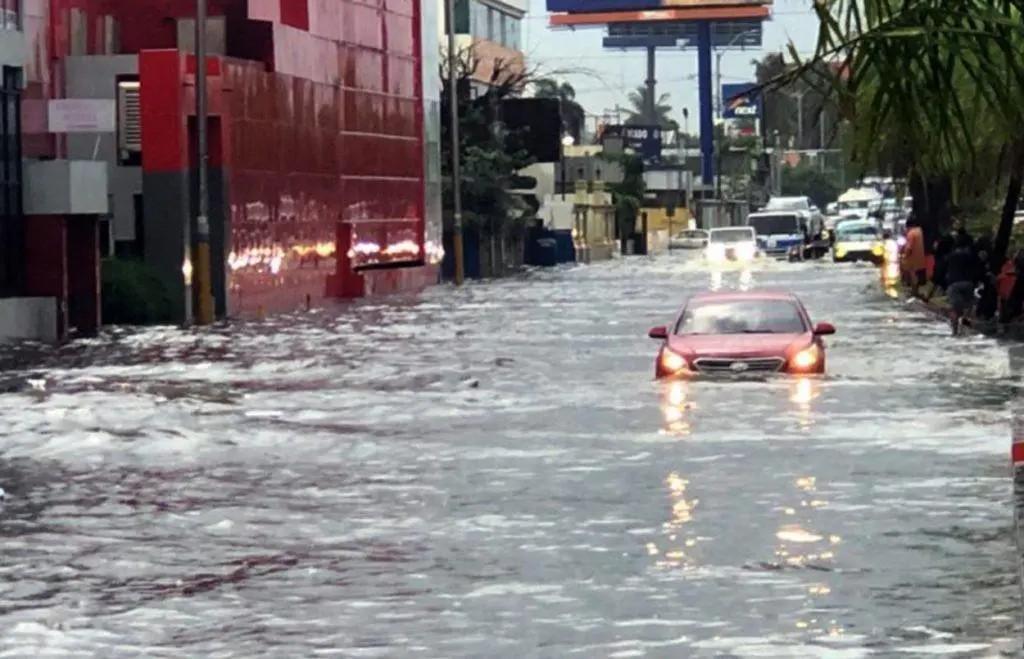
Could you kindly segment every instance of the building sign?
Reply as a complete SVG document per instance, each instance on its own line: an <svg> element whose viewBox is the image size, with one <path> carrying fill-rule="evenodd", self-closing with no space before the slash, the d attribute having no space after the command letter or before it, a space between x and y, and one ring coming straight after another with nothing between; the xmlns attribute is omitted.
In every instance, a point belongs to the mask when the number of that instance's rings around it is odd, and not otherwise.
<svg viewBox="0 0 1024 659"><path fill-rule="evenodd" d="M755 83L743 83L739 84L726 84L722 86L722 115L724 119L760 119L762 111L762 102L761 91Z"/></svg>
<svg viewBox="0 0 1024 659"><path fill-rule="evenodd" d="M662 128L658 126L632 125L608 125L603 129L602 139L610 137L622 138L624 148L631 149L640 154L646 160L650 160L660 158L662 149Z"/></svg>
<svg viewBox="0 0 1024 659"><path fill-rule="evenodd" d="M112 133L116 131L116 102L112 99L57 99L48 101L48 124L49 132L56 133Z"/></svg>

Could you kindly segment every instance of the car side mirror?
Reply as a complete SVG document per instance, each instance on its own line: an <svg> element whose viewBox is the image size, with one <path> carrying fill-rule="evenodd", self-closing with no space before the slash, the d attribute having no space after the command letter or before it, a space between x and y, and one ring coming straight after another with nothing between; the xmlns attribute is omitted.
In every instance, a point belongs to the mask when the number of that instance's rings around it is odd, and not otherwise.
<svg viewBox="0 0 1024 659"><path fill-rule="evenodd" d="M668 328L665 326L659 326L653 328L649 331L648 336L653 339L662 340L666 340L668 337Z"/></svg>
<svg viewBox="0 0 1024 659"><path fill-rule="evenodd" d="M836 328L832 324L823 322L816 325L813 332L815 336L827 336L836 334Z"/></svg>

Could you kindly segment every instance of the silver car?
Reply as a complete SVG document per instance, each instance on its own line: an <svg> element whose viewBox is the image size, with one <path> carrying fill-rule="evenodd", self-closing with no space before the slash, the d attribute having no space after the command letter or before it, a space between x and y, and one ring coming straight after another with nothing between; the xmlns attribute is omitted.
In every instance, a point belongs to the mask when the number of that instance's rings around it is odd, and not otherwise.
<svg viewBox="0 0 1024 659"><path fill-rule="evenodd" d="M694 250L703 249L707 247L709 237L708 232L701 230L689 230L681 232L670 238L669 249Z"/></svg>

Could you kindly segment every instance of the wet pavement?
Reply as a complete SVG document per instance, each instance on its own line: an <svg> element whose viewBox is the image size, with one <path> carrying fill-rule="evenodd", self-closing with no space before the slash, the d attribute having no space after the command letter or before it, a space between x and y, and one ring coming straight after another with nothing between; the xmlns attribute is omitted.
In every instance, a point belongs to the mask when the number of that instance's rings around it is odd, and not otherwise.
<svg viewBox="0 0 1024 659"><path fill-rule="evenodd" d="M870 267L774 264L716 276L673 255L528 274L517 279L479 284L194 333L168 329L120 332L53 351L29 348L0 351L0 484L8 494L0 515L0 655L255 656L764 656L1009 655L1017 649L1019 609L1008 462L1011 410L1019 388L1005 348L983 338L951 339L946 327L881 295ZM815 320L836 323L826 378L656 385L651 378L656 344L645 337L648 327L668 321L686 294L711 287L782 287L800 293Z"/></svg>

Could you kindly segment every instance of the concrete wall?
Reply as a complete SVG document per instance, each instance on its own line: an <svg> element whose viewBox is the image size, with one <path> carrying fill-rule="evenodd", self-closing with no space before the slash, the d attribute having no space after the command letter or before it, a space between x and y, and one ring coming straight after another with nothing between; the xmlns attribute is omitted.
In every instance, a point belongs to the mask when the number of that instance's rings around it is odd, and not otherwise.
<svg viewBox="0 0 1024 659"><path fill-rule="evenodd" d="M77 134L68 136L69 158L79 160L96 160L109 163L109 175L110 211L113 219L112 232L115 241L135 241L135 212L134 195L142 193L142 167L123 167L118 165L116 133L96 134ZM134 55L118 55L114 56L75 56L66 58L67 78L67 98L116 99L116 76L138 75L138 57Z"/></svg>
<svg viewBox="0 0 1024 659"><path fill-rule="evenodd" d="M58 310L56 298L34 297L32 298L0 298L0 342L16 340L33 340L54 343L58 342Z"/></svg>
<svg viewBox="0 0 1024 659"><path fill-rule="evenodd" d="M109 211L107 192L107 168L105 163L81 161L57 160L27 161L24 171L24 211L27 216L44 215L104 215Z"/></svg>

